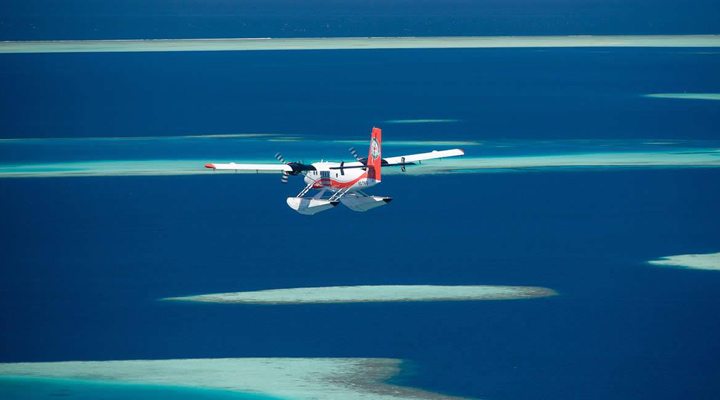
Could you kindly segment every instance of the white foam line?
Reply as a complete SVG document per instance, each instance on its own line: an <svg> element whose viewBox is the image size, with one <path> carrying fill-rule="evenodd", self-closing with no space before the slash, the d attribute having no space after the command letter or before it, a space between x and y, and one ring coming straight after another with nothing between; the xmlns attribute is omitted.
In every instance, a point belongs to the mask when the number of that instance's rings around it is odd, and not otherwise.
<svg viewBox="0 0 720 400"><path fill-rule="evenodd" d="M671 151L663 152L630 152L626 153L616 152L584 154L571 154L528 156L489 157L483 158L462 157L429 162L423 162L423 166L409 168L406 173L422 175L427 174L447 172L479 172L497 170L567 169L568 168L606 168L619 167L626 168L661 167L720 167L720 153L715 149L700 149L690 152L675 152Z"/></svg>
<svg viewBox="0 0 720 400"><path fill-rule="evenodd" d="M655 260L649 261L649 264L660 266L667 266L691 269L712 270L720 270L720 253L710 253L706 254L692 254L668 256Z"/></svg>
<svg viewBox="0 0 720 400"><path fill-rule="evenodd" d="M0 376L34 377L76 379L93 381L220 389L248 393L263 394L287 399L346 400L449 400L458 398L390 384L385 382L400 371L401 360L379 358L227 358L223 359L199 359L63 362L17 363L0 364Z"/></svg>
<svg viewBox="0 0 720 400"><path fill-rule="evenodd" d="M654 94L648 94L644 97L653 98L673 99L690 100L701 100L720 101L720 93L658 93Z"/></svg>
<svg viewBox="0 0 720 400"><path fill-rule="evenodd" d="M458 286L424 285L365 285L361 286L343 286L295 288L210 294L164 298L165 301L178 301L212 303L261 304L310 304L335 303L390 302L447 301L467 301L523 299L552 296L558 294L551 289L539 287L511 286L488 286L484 285Z"/></svg>
<svg viewBox="0 0 720 400"><path fill-rule="evenodd" d="M92 141L141 141L164 140L193 139L260 139L271 140L268 138L273 138L281 136L280 134L266 133L238 133L236 134L207 134L163 136L114 136L74 137L50 137L44 138L40 137L22 138L0 138L0 144L7 144L21 143L25 142L30 143L58 141L69 141L73 142Z"/></svg>
<svg viewBox="0 0 720 400"><path fill-rule="evenodd" d="M300 141L316 143L320 145L331 143L368 145L368 140L335 140L313 139L306 136L295 136L277 133L240 133L236 134L208 134L164 136L113 136L103 137L99 136L91 137L53 137L43 138L39 137L19 138L0 138L0 145L11 144L54 142L59 142L63 141L70 142L97 141L104 142L171 140L183 140L246 139L256 141L279 142L295 142ZM479 145L481 142L473 141L447 140L387 140L383 144L389 146L469 146Z"/></svg>
<svg viewBox="0 0 720 400"><path fill-rule="evenodd" d="M720 47L720 35L605 35L571 36L458 36L436 37L336 37L314 38L229 38L207 39L99 40L23 41L10 41L0 42L0 53L69 53L92 52L163 52L186 51L249 51L272 50L356 50L379 49L430 49L453 48L541 48L564 47Z"/></svg>
<svg viewBox="0 0 720 400"><path fill-rule="evenodd" d="M394 175L400 174L423 175L450 173L472 173L506 171L524 171L538 169L617 168L671 168L720 167L720 151L716 149L697 149L693 151L681 152L666 151L650 152L577 154L530 156L487 157L483 158L464 157L424 161L421 166L410 166L405 173L396 168L383 169L383 174ZM99 161L17 164L0 164L0 178L65 177L100 176L149 176L176 175L253 173L257 172L212 171L202 167L210 160L122 160L118 161ZM269 160L227 160L243 163L273 162ZM225 160L212 160L221 164Z"/></svg>

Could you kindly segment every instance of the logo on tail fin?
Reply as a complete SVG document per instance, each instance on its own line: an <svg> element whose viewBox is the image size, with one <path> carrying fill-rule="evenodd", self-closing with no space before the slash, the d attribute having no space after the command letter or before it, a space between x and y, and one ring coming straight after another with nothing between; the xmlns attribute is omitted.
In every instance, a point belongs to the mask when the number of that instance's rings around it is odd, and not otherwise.
<svg viewBox="0 0 720 400"><path fill-rule="evenodd" d="M381 178L382 156L382 151L381 147L382 143L381 133L382 133L380 128L374 127L372 130L367 162L368 173L367 175L368 179L373 179L377 182L380 182Z"/></svg>

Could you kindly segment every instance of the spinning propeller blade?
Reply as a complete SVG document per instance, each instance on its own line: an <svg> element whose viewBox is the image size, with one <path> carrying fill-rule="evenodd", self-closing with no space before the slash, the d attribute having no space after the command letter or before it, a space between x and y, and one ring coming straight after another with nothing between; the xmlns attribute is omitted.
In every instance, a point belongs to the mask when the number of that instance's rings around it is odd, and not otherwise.
<svg viewBox="0 0 720 400"><path fill-rule="evenodd" d="M349 150L350 152L357 161L361 161L361 159L358 154L354 147L350 147Z"/></svg>
<svg viewBox="0 0 720 400"><path fill-rule="evenodd" d="M282 174L281 179L281 183L286 184L288 183L289 174L285 171L283 171ZM275 158L280 162L284 164L288 164L284 158L281 153L280 154L279 152L275 154Z"/></svg>
<svg viewBox="0 0 720 400"><path fill-rule="evenodd" d="M287 164L286 160L284 158L281 153L280 154L279 152L275 154L275 158L279 161L284 164Z"/></svg>
<svg viewBox="0 0 720 400"><path fill-rule="evenodd" d="M317 169L312 165L306 164L302 161L287 162L281 153L275 153L275 158L280 162L290 168L290 170L285 169L281 178L281 183L287 183L289 176L296 176L302 174L304 175L307 171L314 171Z"/></svg>

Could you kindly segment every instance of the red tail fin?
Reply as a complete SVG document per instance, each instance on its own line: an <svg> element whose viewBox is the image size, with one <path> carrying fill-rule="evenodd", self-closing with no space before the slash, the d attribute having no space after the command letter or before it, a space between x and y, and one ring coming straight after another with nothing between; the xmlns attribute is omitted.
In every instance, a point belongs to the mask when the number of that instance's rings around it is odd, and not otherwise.
<svg viewBox="0 0 720 400"><path fill-rule="evenodd" d="M380 128L373 127L372 131L368 157L367 161L368 173L368 179L374 179L379 183L381 180L382 152L382 132Z"/></svg>

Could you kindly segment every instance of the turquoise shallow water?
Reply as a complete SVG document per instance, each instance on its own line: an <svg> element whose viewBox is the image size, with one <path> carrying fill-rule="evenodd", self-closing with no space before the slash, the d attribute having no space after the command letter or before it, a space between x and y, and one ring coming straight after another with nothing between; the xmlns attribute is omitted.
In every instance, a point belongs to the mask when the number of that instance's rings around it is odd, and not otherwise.
<svg viewBox="0 0 720 400"><path fill-rule="evenodd" d="M249 137L241 135L203 137L197 136L122 138L0 139L0 178L141 175L167 175L212 174L204 166L207 162L275 163L273 155L279 150L289 159L303 162L352 160L348 147L353 146L363 153L368 146L366 135L333 140L314 137L270 135L263 137ZM520 168L637 167L720 167L720 143L716 140L552 140L425 140L408 138L391 139L384 144L387 157L454 148L464 148L466 157L427 162L421 167L412 166L408 168L408 174L428 174L451 171L476 172L512 171ZM384 173L400 173L399 169L389 167Z"/></svg>
<svg viewBox="0 0 720 400"><path fill-rule="evenodd" d="M145 399L162 400L276 400L280 398L258 395L219 390L150 385L131 384L65 379L35 378L20 377L0 377L0 398L5 399L23 400L54 399L59 398L77 400L119 400L130 399L141 400Z"/></svg>

